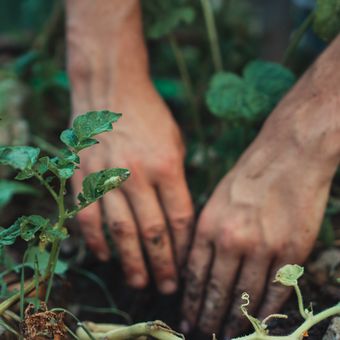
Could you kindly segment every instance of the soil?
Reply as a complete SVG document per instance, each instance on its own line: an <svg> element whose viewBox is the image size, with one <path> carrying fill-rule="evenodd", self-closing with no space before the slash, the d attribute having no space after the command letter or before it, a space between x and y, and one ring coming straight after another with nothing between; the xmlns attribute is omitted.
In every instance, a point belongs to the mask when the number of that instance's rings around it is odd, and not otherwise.
<svg viewBox="0 0 340 340"><path fill-rule="evenodd" d="M117 308L128 314L132 322L161 319L175 330L179 330L181 293L174 294L169 296L160 295L153 284L146 289L137 291L130 288L124 283L123 274L117 257L106 263L102 263L96 260L92 254L85 250L85 247L79 247L80 237L76 232L65 244L63 248L63 255L71 259L73 263L66 279L57 279L57 284L52 297L53 305L57 307L65 307L74 313L82 320L90 320L95 322L126 323L126 318L113 310L108 311L109 301L98 285L83 274L79 274L79 269L88 274L93 273L105 283L115 303ZM330 264L326 262L321 264L316 261L329 249L317 243L309 261L306 265L306 273L301 282L301 289L305 298L305 303L311 302L316 313L340 301L340 290L335 283L335 277L340 277L340 267L339 262L336 268L329 268ZM43 197L31 199L21 197L16 199L6 210L6 214L1 216L1 225L9 225L18 215L38 213L42 211L51 217L55 214L53 203ZM296 328L301 322L296 303L296 299L292 297L285 305L282 311L290 317L286 320L273 320L270 325L271 334L281 335L288 334ZM329 319L319 324L310 331L308 339L313 340L321 340L329 323ZM211 335L196 334L189 335L188 339L211 339ZM334 265L334 258L330 257L329 262ZM336 229L336 236L339 240L339 229Z"/></svg>

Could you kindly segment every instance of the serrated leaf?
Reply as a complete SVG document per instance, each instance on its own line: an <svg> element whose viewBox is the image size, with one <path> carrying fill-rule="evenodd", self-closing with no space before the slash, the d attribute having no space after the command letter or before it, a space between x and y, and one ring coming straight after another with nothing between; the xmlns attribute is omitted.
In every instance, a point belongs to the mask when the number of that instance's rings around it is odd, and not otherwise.
<svg viewBox="0 0 340 340"><path fill-rule="evenodd" d="M52 243L56 241L57 240L63 240L67 238L69 236L66 228L62 228L62 230L60 230L51 226L50 228L43 229L39 236L40 241L44 243L48 242Z"/></svg>
<svg viewBox="0 0 340 340"><path fill-rule="evenodd" d="M261 93L268 96L272 107L276 105L277 103L282 97L292 86L295 83L296 79L295 75L288 69L281 65L276 63L259 60L248 63L244 70L243 75L244 78L247 83L253 85L256 90Z"/></svg>
<svg viewBox="0 0 340 340"><path fill-rule="evenodd" d="M325 41L329 41L333 39L340 31L340 0L317 0L316 5L314 22L313 23L313 28L317 35Z"/></svg>
<svg viewBox="0 0 340 340"><path fill-rule="evenodd" d="M298 281L298 279L302 276L304 272L304 268L298 265L287 264L278 270L276 274L274 282L279 282L283 285L288 286L292 286L297 285Z"/></svg>
<svg viewBox="0 0 340 340"><path fill-rule="evenodd" d="M98 134L112 130L112 124L118 120L121 116L121 114L112 112L110 111L104 110L102 111L93 111L76 117L73 123L73 127L62 132L60 136L61 141L76 152L78 152L83 149L91 146L98 143L98 141L92 137Z"/></svg>
<svg viewBox="0 0 340 340"><path fill-rule="evenodd" d="M258 114L268 110L268 98L259 92L252 86L248 84L241 78L234 74L225 72L221 72L213 76L206 97L206 103L212 113L217 116L222 118L235 119L235 118L252 119L258 115Z"/></svg>
<svg viewBox="0 0 340 340"><path fill-rule="evenodd" d="M54 173L57 177L65 179L71 178L73 176L74 172L77 167L73 162L68 162L63 160L58 157L52 158L48 165L49 170Z"/></svg>
<svg viewBox="0 0 340 340"><path fill-rule="evenodd" d="M80 163L80 159L78 155L76 153L69 151L71 150L65 149L61 149L60 152L62 159L66 161L66 162L70 162L78 164Z"/></svg>
<svg viewBox="0 0 340 340"><path fill-rule="evenodd" d="M27 170L31 169L36 162L40 153L40 149L28 146L0 146L0 164L8 165L16 169L23 170Z"/></svg>
<svg viewBox="0 0 340 340"><path fill-rule="evenodd" d="M6 205L11 199L14 195L19 194L27 194L36 195L37 191L32 187L28 185L14 181L4 180L0 180L0 208Z"/></svg>
<svg viewBox="0 0 340 340"><path fill-rule="evenodd" d="M5 229L5 228L0 227L0 246L6 246L14 244L14 243L19 235L20 235L20 227L19 223L14 223L14 224L10 226L11 227Z"/></svg>
<svg viewBox="0 0 340 340"><path fill-rule="evenodd" d="M64 144L73 148L76 148L79 142L77 137L75 134L73 129L71 128L70 128L63 131L62 132L60 136L60 139Z"/></svg>
<svg viewBox="0 0 340 340"><path fill-rule="evenodd" d="M95 111L89 112L83 115L78 116L73 123L73 129L75 134L80 142L85 141L98 134L112 130L112 124L118 120L121 116L121 114L116 113L109 111L106 110L102 111Z"/></svg>
<svg viewBox="0 0 340 340"><path fill-rule="evenodd" d="M91 174L85 177L83 181L83 192L77 197L80 199L80 203L87 203L96 201L109 191L120 186L129 176L130 174L129 170L125 169L117 168L112 169L107 169L97 172Z"/></svg>
<svg viewBox="0 0 340 340"><path fill-rule="evenodd" d="M29 216L24 216L20 218L15 222L20 224L20 231L21 239L22 237L25 241L29 241L34 238L36 233L40 230L46 229L50 224L50 221L38 215L33 215Z"/></svg>
<svg viewBox="0 0 340 340"><path fill-rule="evenodd" d="M44 274L46 270L48 264L49 258L49 253L45 250L40 250L39 247L31 247L27 253L27 259L26 264L32 268L33 269L34 269L34 265L37 259L39 270L41 274ZM66 262L59 260L57 260L56 268L55 269L55 273L60 275L64 273L65 273L68 268L68 264Z"/></svg>

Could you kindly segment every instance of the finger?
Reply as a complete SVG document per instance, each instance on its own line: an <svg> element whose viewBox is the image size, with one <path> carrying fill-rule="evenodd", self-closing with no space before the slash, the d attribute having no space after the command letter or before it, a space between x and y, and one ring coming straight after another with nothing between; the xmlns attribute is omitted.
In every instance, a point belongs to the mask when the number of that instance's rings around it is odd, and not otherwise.
<svg viewBox="0 0 340 340"><path fill-rule="evenodd" d="M212 270L210 279L207 288L207 292L198 326L201 331L207 334L217 333L218 331L230 301L230 293L237 274L240 263L240 256L236 253L225 250L221 247L217 249L215 259Z"/></svg>
<svg viewBox="0 0 340 340"><path fill-rule="evenodd" d="M174 241L174 247L177 264L181 267L183 264L187 256L190 239L193 220L193 207L191 198L184 175L184 169L182 173L170 180L163 180L159 187L159 193L163 208L165 211L166 215Z"/></svg>
<svg viewBox="0 0 340 340"><path fill-rule="evenodd" d="M242 331L249 327L249 321L242 313L240 309L241 305L247 302L241 298L242 295L245 291L249 296L249 304L246 308L249 315L255 315L256 311L260 304L265 286L267 275L271 260L269 256L255 255L251 257L249 256L245 258L242 267L240 276L233 293L234 299L229 314L225 328L225 334L228 339L237 335Z"/></svg>
<svg viewBox="0 0 340 340"><path fill-rule="evenodd" d="M197 321L204 291L205 284L207 280L209 272L209 269L212 257L212 247L207 236L202 230L202 228L198 228L198 230L193 247L193 248L189 257L188 267L186 273L186 280L182 310L182 317L181 328L184 333L188 333L195 325Z"/></svg>
<svg viewBox="0 0 340 340"><path fill-rule="evenodd" d="M141 236L148 255L157 286L160 291L165 294L173 293L177 288L177 276L173 253L165 219L155 190L151 186L144 183L139 185L139 187L135 186L131 181L129 188L125 192L130 202L140 229Z"/></svg>
<svg viewBox="0 0 340 340"><path fill-rule="evenodd" d="M281 260L277 260L273 265L268 279L267 292L263 300L263 302L258 313L260 319L262 320L271 314L278 313L284 303L288 298L292 290L289 287L281 285L280 283L273 282L275 278L276 273L281 267L290 261L284 262Z"/></svg>
<svg viewBox="0 0 340 340"><path fill-rule="evenodd" d="M110 251L108 247L103 233L101 215L99 203L95 202L79 212L76 217L79 223L81 230L86 242L89 247L98 258L103 261L107 261L110 257ZM75 173L72 179L73 188L76 195L81 191L82 182L83 174L79 171Z"/></svg>
<svg viewBox="0 0 340 340"><path fill-rule="evenodd" d="M120 190L115 190L106 194L103 199L104 208L111 236L120 255L123 269L128 284L136 288L144 288L148 281L148 276L140 244L137 226L128 203L122 191Z"/></svg>

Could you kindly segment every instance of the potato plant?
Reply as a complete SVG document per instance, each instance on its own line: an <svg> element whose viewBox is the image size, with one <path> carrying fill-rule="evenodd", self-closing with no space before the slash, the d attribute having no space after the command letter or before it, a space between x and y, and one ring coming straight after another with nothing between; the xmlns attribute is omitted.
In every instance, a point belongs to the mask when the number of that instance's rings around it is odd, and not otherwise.
<svg viewBox="0 0 340 340"><path fill-rule="evenodd" d="M11 266L0 274L1 296L4 301L0 303L0 310L1 324L10 331L17 333L4 321L9 318L20 319L23 323L24 338L31 339L41 336L42 332L51 336L63 335L66 329L62 323L57 327L48 322L59 318L54 310L48 311L46 306L50 296L54 275L63 273L67 268L66 264L58 260L61 242L68 237L67 221L75 217L77 213L99 199L109 191L118 187L129 177L130 173L128 169L118 168L106 169L90 174L84 178L82 185L82 192L77 195L78 202L75 206L67 207L65 203L66 185L75 172L79 168L80 160L79 154L81 150L88 148L98 143L94 136L112 130L112 124L118 120L121 115L110 111L93 111L77 117L74 121L72 127L63 131L60 136L61 141L65 144L64 148L59 149L57 157L41 156L38 148L27 146L0 146L0 164L9 166L18 171L15 179L20 181L35 178L45 187L55 202L57 209L57 219L52 221L44 216L36 215L23 216L19 218L9 227L0 229L0 254L3 267L6 263L6 247L13 245L19 237L26 242L26 250L23 256L23 263L15 267ZM172 334L166 326L157 322L135 326L131 332L137 336L139 331L143 334L153 333ZM21 284L20 291L14 293L8 290L5 277L12 270L21 270ZM39 301L36 294L33 304L29 305L24 313L26 295L35 290L39 291L39 285L46 285L46 292L43 301ZM25 284L24 270L26 266L34 269L34 276ZM37 329L32 320L39 315L44 318L44 324L42 329ZM20 318L17 317L8 309L19 301L20 305ZM128 329L125 334L130 334ZM170 337L159 337L165 339ZM86 329L86 334L90 333Z"/></svg>

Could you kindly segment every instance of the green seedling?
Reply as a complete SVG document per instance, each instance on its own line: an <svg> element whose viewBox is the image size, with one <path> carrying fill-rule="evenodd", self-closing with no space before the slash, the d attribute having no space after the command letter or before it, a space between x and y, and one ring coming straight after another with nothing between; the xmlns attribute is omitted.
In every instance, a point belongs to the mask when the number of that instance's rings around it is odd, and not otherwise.
<svg viewBox="0 0 340 340"><path fill-rule="evenodd" d="M314 315L312 308L305 308L301 291L298 284L298 279L304 274L304 268L298 265L287 264L277 271L274 282L277 282L285 286L294 288L297 298L298 306L300 314L305 321L293 332L291 334L283 336L278 336L270 335L268 327L268 320L275 318L288 318L288 316L284 314L273 314L268 316L262 321L248 314L247 307L249 304L249 296L246 292L242 294L242 299L246 302L240 307L243 314L250 322L255 330L252 334L245 336L232 339L235 340L301 340L308 335L308 330L320 322L334 315L340 315L340 303L321 312Z"/></svg>
<svg viewBox="0 0 340 340"><path fill-rule="evenodd" d="M77 213L99 199L109 191L119 187L129 176L129 170L120 168L104 169L98 172L92 173L85 177L82 184L82 192L78 194L78 204L72 207L66 207L65 201L66 191L66 184L79 168L80 161L79 152L98 143L94 136L112 130L112 124L120 118L121 114L108 111L93 111L77 117L74 121L72 127L62 132L59 139L66 145L58 151L58 157L41 156L38 148L27 146L0 146L0 164L10 166L19 172L14 179L21 181L35 178L45 187L55 201L58 211L56 220L52 221L45 217L38 215L23 216L19 218L8 228L0 228L0 254L3 266L5 266L5 248L14 244L19 237L28 243L21 266L13 266L0 274L1 286L1 298L7 297L0 305L0 316L3 316L10 307L20 299L21 317L23 314L25 295L37 288L41 282L47 282L47 290L44 302L48 302L52 286L54 273L62 274L67 268L66 264L58 260L61 241L68 237L67 220L75 217ZM4 277L11 270L21 270L22 285L20 291L13 294L8 291ZM24 287L24 267L31 267L35 272L34 278Z"/></svg>

